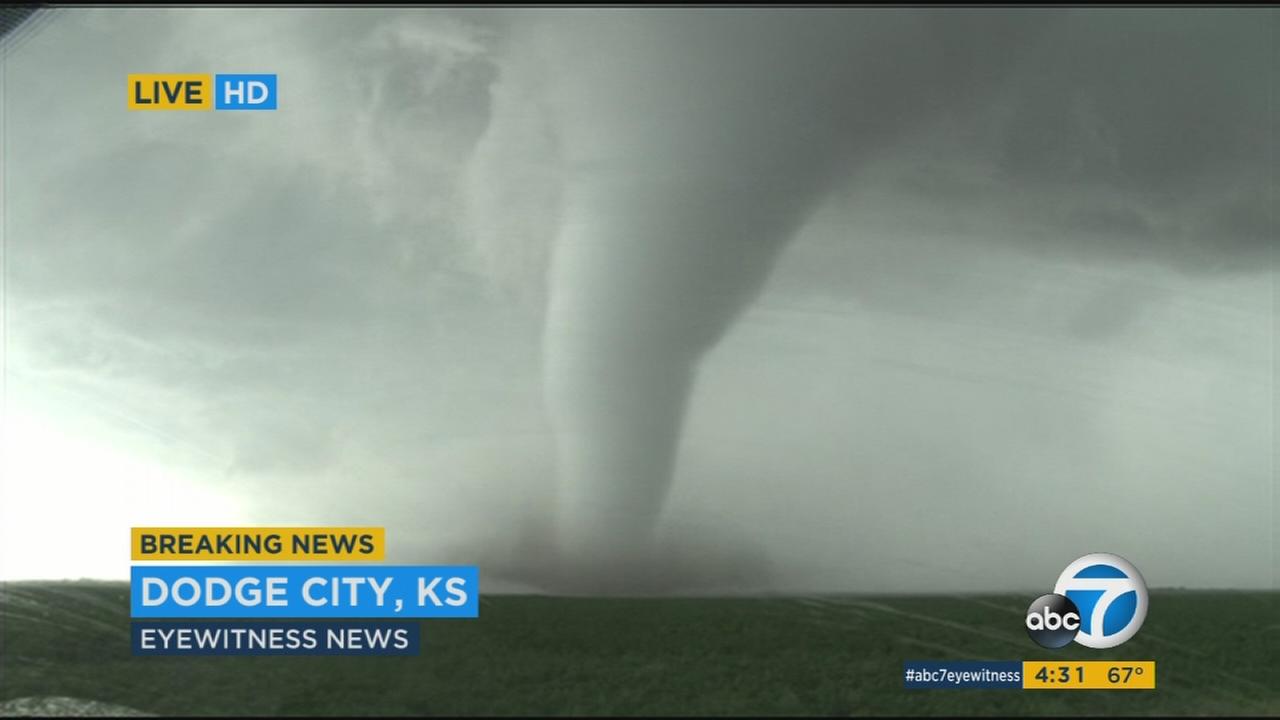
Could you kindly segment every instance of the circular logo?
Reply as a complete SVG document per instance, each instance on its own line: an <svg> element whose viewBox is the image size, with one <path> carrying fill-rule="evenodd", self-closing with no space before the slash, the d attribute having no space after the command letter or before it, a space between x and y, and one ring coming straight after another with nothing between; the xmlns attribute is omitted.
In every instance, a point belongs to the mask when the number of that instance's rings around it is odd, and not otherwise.
<svg viewBox="0 0 1280 720"><path fill-rule="evenodd" d="M1068 597L1057 594L1045 594L1033 601L1027 610L1026 627L1028 634L1034 642L1045 648L1056 649L1065 646L1075 639L1080 628L1080 615L1074 602Z"/></svg>
<svg viewBox="0 0 1280 720"><path fill-rule="evenodd" d="M1080 621L1079 631L1075 638L1076 642L1089 648L1104 649L1120 645L1135 635L1145 620L1148 606L1148 592L1143 578L1133 565L1119 556L1106 553L1093 553L1075 560L1061 573L1053 592L1070 600L1078 610Z"/></svg>

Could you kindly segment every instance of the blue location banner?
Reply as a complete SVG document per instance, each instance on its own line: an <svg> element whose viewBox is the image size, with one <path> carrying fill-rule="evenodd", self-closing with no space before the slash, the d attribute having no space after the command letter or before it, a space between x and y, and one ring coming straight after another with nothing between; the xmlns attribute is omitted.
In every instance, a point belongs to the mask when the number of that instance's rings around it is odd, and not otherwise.
<svg viewBox="0 0 1280 720"><path fill-rule="evenodd" d="M208 655L417 655L420 650L420 628L418 622L256 621L191 622L179 621L133 621L131 625L132 653L139 656Z"/></svg>
<svg viewBox="0 0 1280 720"><path fill-rule="evenodd" d="M479 569L474 566L430 566L374 565L365 563L337 565L195 565L133 566L131 570L131 618L477 618L479 613Z"/></svg>

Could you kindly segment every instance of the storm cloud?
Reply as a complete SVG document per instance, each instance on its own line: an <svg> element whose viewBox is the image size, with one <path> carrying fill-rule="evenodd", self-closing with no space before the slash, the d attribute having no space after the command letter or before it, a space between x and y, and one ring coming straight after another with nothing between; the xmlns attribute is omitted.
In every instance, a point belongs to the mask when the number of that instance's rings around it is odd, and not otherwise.
<svg viewBox="0 0 1280 720"><path fill-rule="evenodd" d="M1127 556L1155 586L1272 587L1278 582L1274 453L1276 10L955 11L899 28L872 9L766 10L103 9L62 9L4 59L6 459L3 502L7 550L21 531L58 515L48 499L112 482L118 493L91 531L178 521L142 499L181 486L228 500L229 523L385 524L395 560L534 563L519 529L549 517L558 476L555 420L544 399L546 325L576 191L609 179L573 148L614 148L618 183L711 166L790 189L814 137L864 139L819 176L786 211L789 242L770 247L719 322L707 321L681 406L660 530L705 556L770 566L769 583L790 590L937 591L1043 588L1071 558L1099 549ZM128 72L277 72L282 97L276 113L127 113L122 100ZM28 417L166 469L152 480L31 473L37 458L19 448ZM713 121L762 91L787 99L804 82L830 86L837 108L796 106L726 136ZM5 575L123 575L125 557L87 566L68 553L38 568L6 556ZM688 146L653 135L687 102L705 104ZM746 261L727 247L704 246L697 261L724 268ZM867 75L842 96L850 71L823 65L835 47ZM701 314L714 287L662 295ZM611 75L645 80L583 101ZM558 57L521 54L545 39L562 40ZM743 165L745 147L770 147L760 168ZM688 57L706 61L691 77L677 77ZM683 95L709 77L717 91Z"/></svg>

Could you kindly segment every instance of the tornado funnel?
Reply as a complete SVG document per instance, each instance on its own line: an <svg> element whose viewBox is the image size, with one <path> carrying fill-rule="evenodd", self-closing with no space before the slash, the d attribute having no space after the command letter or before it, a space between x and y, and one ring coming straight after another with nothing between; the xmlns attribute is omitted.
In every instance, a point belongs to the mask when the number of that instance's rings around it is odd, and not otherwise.
<svg viewBox="0 0 1280 720"><path fill-rule="evenodd" d="M544 341L545 395L557 438L558 508L555 521L558 550L572 567L613 567L648 560L676 466L683 422L701 359L759 293L783 245L795 234L838 175L851 171L906 128L928 119L930 109L964 97L975 80L998 64L1000 41L974 31L986 18L902 10L808 11L741 8L725 11L619 10L565 13L535 24L541 61L546 63L548 96L563 168L561 223L554 243ZM973 58L956 49L974 47Z"/></svg>

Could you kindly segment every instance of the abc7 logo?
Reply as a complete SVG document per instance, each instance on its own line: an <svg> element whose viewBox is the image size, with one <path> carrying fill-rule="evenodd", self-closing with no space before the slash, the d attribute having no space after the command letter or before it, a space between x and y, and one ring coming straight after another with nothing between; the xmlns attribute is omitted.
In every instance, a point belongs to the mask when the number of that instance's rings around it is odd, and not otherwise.
<svg viewBox="0 0 1280 720"><path fill-rule="evenodd" d="M1135 635L1144 621L1148 603L1147 589L1141 576L1133 565L1119 556L1103 553L1095 553L1078 559L1069 565L1059 577L1054 593L1040 596L1027 608L1026 629L1032 640L1045 648L1061 648L1073 641L1090 648L1103 649L1118 646Z"/></svg>

